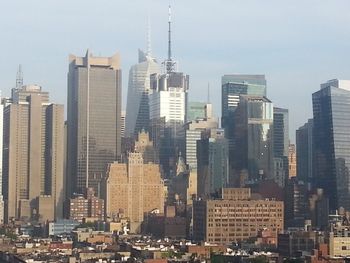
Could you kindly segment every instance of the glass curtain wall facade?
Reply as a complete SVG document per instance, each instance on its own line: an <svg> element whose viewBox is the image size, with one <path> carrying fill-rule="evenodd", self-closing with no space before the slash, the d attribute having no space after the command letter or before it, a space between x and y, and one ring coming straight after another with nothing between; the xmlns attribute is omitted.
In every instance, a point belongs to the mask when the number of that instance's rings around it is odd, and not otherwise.
<svg viewBox="0 0 350 263"><path fill-rule="evenodd" d="M135 136L143 129L149 132L150 118L149 102L150 84L150 74L160 74L160 67L154 58L152 58L150 54L145 54L143 51L139 50L139 63L131 67L129 73L128 95L127 99L126 118L126 136Z"/></svg>
<svg viewBox="0 0 350 263"><path fill-rule="evenodd" d="M225 130L225 137L228 139L229 147L230 164L231 170L233 165L234 148L235 148L234 142L235 118L234 114L240 100L240 95L248 95L266 97L266 80L264 75L233 74L231 74L222 76L222 114L221 125Z"/></svg>
<svg viewBox="0 0 350 263"><path fill-rule="evenodd" d="M302 181L312 183L312 141L313 119L309 119L307 123L306 123L296 131L296 142L297 174L297 178Z"/></svg>
<svg viewBox="0 0 350 263"><path fill-rule="evenodd" d="M317 187L324 189L326 195L329 199L330 210L334 211L340 207L344 207L346 210L350 210L350 182L349 178L350 154L350 81L346 80L331 80L324 84L321 84L321 89L312 95L314 124L313 129L313 176Z"/></svg>
<svg viewBox="0 0 350 263"><path fill-rule="evenodd" d="M192 121L198 119L204 119L206 116L206 111L205 106L208 104L204 102L190 102L188 103L187 114L187 118L186 122Z"/></svg>
<svg viewBox="0 0 350 263"><path fill-rule="evenodd" d="M271 178L273 174L273 105L271 101L264 97L246 96L242 95L235 114L235 131L234 135L235 141L235 148L233 160L234 175L234 179L239 186L242 181L258 181L264 179Z"/></svg>
<svg viewBox="0 0 350 263"><path fill-rule="evenodd" d="M285 180L289 177L288 173L289 169L288 169L289 135L289 114L288 109L279 108L275 107L273 115L273 132L274 130L273 138L274 160L275 166L273 179L277 183L283 188L285 184Z"/></svg>

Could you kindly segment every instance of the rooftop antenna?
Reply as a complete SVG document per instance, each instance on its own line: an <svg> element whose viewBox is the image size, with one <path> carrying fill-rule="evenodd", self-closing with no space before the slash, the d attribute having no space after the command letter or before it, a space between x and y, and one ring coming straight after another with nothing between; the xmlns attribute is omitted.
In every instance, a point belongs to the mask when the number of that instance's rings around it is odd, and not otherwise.
<svg viewBox="0 0 350 263"><path fill-rule="evenodd" d="M150 14L148 13L147 29L147 56L151 56L151 27Z"/></svg>
<svg viewBox="0 0 350 263"><path fill-rule="evenodd" d="M171 7L169 4L168 15L168 61L171 61L171 54L172 56L171 51Z"/></svg>
<svg viewBox="0 0 350 263"><path fill-rule="evenodd" d="M170 73L174 71L175 62L173 61L172 60L171 43L171 7L169 4L168 15L168 57L166 61L165 60L166 72L169 73Z"/></svg>
<svg viewBox="0 0 350 263"><path fill-rule="evenodd" d="M23 85L23 76L22 67L20 63L19 65L16 76L16 89L20 89Z"/></svg>
<svg viewBox="0 0 350 263"><path fill-rule="evenodd" d="M210 101L210 84L208 81L207 94L207 102L209 105Z"/></svg>

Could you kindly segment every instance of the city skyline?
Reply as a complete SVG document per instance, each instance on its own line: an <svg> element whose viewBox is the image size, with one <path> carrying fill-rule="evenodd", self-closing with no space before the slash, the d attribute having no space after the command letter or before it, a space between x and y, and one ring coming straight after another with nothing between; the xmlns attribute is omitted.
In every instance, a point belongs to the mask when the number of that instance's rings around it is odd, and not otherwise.
<svg viewBox="0 0 350 263"><path fill-rule="evenodd" d="M293 142L295 132L308 118L312 117L311 94L319 89L319 84L334 78L349 79L346 69L346 52L349 48L346 26L350 20L345 13L350 4L346 1L337 1L309 2L295 1L288 3L273 1L263 4L258 1L236 2L222 0L220 4L208 1L200 3L148 1L136 1L132 3L125 1L98 3L89 3L61 1L60 3L41 3L38 9L38 1L31 1L25 4L15 0L5 4L0 19L4 34L1 49L17 52L2 52L1 59L7 63L0 63L3 74L0 84L4 96L9 96L11 88L15 87L15 74L19 63L23 65L25 84L35 83L44 87L51 93L53 100L66 105L66 81L68 53L83 55L86 49L90 48L94 55L108 56L117 50L121 55L123 74L123 110L126 106L128 71L131 65L137 62L137 48L146 49L147 13L150 13L152 28L152 52L159 62L166 58L167 40L167 7L170 2L173 9L173 57L180 62L179 70L188 73L191 77L190 101L206 101L206 90L209 81L211 98L216 115L220 117L220 96L213 96L221 91L220 79L222 75L234 73L265 74L267 81L268 96L276 106L290 109L290 135ZM86 31L86 18L95 15L104 14L104 19L98 20ZM232 25L232 33L227 33L227 24ZM218 13L214 18L210 20L212 10ZM251 19L243 19L248 13ZM193 10L199 10L194 17ZM76 12L83 8L84 12ZM133 17L132 24L129 17Z"/></svg>

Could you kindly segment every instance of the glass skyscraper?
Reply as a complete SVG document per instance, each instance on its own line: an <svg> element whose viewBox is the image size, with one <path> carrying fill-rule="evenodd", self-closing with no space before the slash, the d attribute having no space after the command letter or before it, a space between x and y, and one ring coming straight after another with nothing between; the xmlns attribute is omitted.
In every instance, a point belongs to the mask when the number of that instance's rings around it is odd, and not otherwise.
<svg viewBox="0 0 350 263"><path fill-rule="evenodd" d="M152 58L150 53L145 54L143 51L139 50L139 63L131 67L129 73L128 95L127 99L126 118L126 136L133 136L137 135L139 131L143 129L149 131L150 119L149 101L150 85L150 75L155 73L160 74L160 67L154 58Z"/></svg>
<svg viewBox="0 0 350 263"><path fill-rule="evenodd" d="M330 209L333 211L343 206L346 210L350 210L350 182L349 178L350 156L350 80L339 80L335 79L327 82L321 85L321 89L312 95L314 124L313 129L313 176L317 187L323 188L329 199Z"/></svg>
<svg viewBox="0 0 350 263"><path fill-rule="evenodd" d="M258 181L264 179L271 178L273 174L273 103L265 97L240 95L240 101L235 113L235 122L234 137L235 147L233 159L234 177L236 184L243 181Z"/></svg>
<svg viewBox="0 0 350 263"><path fill-rule="evenodd" d="M286 179L288 178L288 174L289 168L288 164L289 142L289 114L288 109L279 108L275 107L273 113L273 140L274 162L274 173L273 180L277 183L282 187L284 187Z"/></svg>
<svg viewBox="0 0 350 263"><path fill-rule="evenodd" d="M230 112L234 112L239 102L239 96L242 95L266 96L266 80L264 75L258 75L236 74L231 74L222 76L222 109L223 127L225 127L228 120L226 119L230 117Z"/></svg>
<svg viewBox="0 0 350 263"><path fill-rule="evenodd" d="M296 131L296 142L297 174L297 178L302 181L311 183L312 179L312 153L313 123L313 119L309 119L307 123L306 123Z"/></svg>
<svg viewBox="0 0 350 263"><path fill-rule="evenodd" d="M188 103L187 112L187 118L186 122L192 121L198 119L204 119L206 115L206 111L205 106L206 108L207 103L203 102L193 102L193 101Z"/></svg>
<svg viewBox="0 0 350 263"><path fill-rule="evenodd" d="M221 125L225 132L225 136L228 140L229 146L230 166L232 167L232 163L234 151L234 136L235 120L234 113L239 103L240 95L249 95L265 97L266 95L266 80L264 75L233 74L231 74L222 76L222 114Z"/></svg>

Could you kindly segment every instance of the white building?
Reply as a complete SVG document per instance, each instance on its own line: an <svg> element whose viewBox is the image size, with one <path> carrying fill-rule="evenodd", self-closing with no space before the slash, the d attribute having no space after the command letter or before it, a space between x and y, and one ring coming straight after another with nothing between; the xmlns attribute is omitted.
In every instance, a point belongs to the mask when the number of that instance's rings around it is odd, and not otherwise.
<svg viewBox="0 0 350 263"><path fill-rule="evenodd" d="M173 72L166 74L155 74L151 75L151 92L149 97L150 115L150 119L157 119L165 117L166 123L171 124L173 123L184 124L186 119L187 101L189 81L189 76L179 72Z"/></svg>
<svg viewBox="0 0 350 263"><path fill-rule="evenodd" d="M136 134L143 129L148 130L150 118L149 113L149 105L150 81L150 75L155 73L160 74L160 67L156 60L151 56L150 51L145 53L139 49L139 63L134 65L130 68L129 75L128 92L126 113L125 134L127 136L137 135Z"/></svg>

